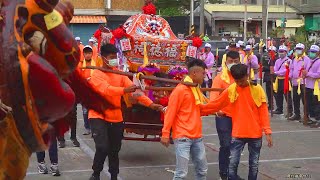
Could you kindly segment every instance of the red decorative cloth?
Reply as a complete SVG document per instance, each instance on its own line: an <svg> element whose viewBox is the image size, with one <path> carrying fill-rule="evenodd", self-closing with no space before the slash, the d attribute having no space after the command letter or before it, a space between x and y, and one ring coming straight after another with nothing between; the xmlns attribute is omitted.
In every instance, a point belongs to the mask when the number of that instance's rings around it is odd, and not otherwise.
<svg viewBox="0 0 320 180"><path fill-rule="evenodd" d="M289 75L290 71L288 63L286 66L286 72L284 82L284 92L285 94L289 92L290 91L289 82Z"/></svg>

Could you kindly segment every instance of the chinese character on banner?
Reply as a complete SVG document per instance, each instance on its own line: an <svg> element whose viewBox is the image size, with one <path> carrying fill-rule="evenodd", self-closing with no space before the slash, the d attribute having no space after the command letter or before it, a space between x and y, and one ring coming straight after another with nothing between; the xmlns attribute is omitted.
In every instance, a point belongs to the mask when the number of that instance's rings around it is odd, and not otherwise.
<svg viewBox="0 0 320 180"><path fill-rule="evenodd" d="M197 52L197 47L193 46L188 46L186 55L189 57L191 57L196 58Z"/></svg>
<svg viewBox="0 0 320 180"><path fill-rule="evenodd" d="M130 51L131 49L131 44L129 39L125 38L126 39L121 39L120 42L122 52L123 51Z"/></svg>

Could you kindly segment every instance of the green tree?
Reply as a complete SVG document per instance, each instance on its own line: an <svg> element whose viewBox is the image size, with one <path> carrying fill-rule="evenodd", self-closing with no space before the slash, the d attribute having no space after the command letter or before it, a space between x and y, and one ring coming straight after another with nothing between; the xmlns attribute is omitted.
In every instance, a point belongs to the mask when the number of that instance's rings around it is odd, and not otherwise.
<svg viewBox="0 0 320 180"><path fill-rule="evenodd" d="M159 9L162 16L175 16L186 15L190 9L190 0L158 0L154 2L158 10L159 13ZM209 3L213 3L211 4L218 3L222 3L225 1L221 0L209 0ZM195 8L199 5L200 1L201 0L197 0L196 2L195 0Z"/></svg>

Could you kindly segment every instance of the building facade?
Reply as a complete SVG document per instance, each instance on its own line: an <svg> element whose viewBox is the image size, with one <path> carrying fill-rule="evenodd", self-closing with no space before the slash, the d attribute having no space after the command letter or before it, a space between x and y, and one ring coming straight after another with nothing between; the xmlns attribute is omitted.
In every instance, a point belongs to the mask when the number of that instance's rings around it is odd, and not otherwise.
<svg viewBox="0 0 320 180"><path fill-rule="evenodd" d="M242 37L244 29L244 16L245 6L243 0L227 0L225 4L205 4L205 15L208 23L211 28L212 32L207 33L215 36L229 36ZM299 10L293 6L285 5L285 0L269 0L270 4L268 10L268 32L270 32L276 27L281 26L281 19L286 18L287 20L285 30L285 36L295 35L296 28L300 27L304 25L301 15L298 14ZM260 37L262 32L262 0L248 0L247 9L247 30L248 36ZM198 8L195 12L199 12Z"/></svg>
<svg viewBox="0 0 320 180"><path fill-rule="evenodd" d="M74 16L70 24L70 28L74 35L80 37L83 44L87 44L89 39L92 35L98 28L100 24L105 24L112 29L116 28L121 24L125 22L130 16L141 12L141 8L143 7L145 0L84 0L69 0L74 6ZM61 1L67 1L63 0Z"/></svg>

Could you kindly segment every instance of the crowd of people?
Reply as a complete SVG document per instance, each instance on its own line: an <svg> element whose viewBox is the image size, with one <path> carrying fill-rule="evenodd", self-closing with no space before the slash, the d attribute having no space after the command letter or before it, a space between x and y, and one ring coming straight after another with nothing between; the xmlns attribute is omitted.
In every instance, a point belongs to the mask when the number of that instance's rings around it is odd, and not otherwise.
<svg viewBox="0 0 320 180"><path fill-rule="evenodd" d="M119 154L124 131L124 126L121 108L121 97L127 93L138 102L143 105L157 111L165 111L161 142L167 148L173 138L176 155L176 171L173 179L185 179L188 172L188 164L190 157L195 165L196 176L198 180L206 179L208 169L203 139L201 116L215 115L216 127L220 141L219 162L219 171L221 179L241 179L237 173L241 152L246 143L249 148L249 172L248 179L252 180L257 179L259 157L262 144L262 138L264 132L269 148L273 146L270 125L269 113L283 114L283 99L287 99L287 116L289 120L301 120L300 103L302 99L307 109L308 122L314 127L319 127L320 113L320 96L319 92L320 64L319 58L320 48L315 45L311 46L308 52L303 44L297 44L295 49L296 57L292 60L287 56L288 51L286 46L280 46L278 50L275 46L269 46L267 64L263 66L265 89L258 83L260 67L258 57L254 55L252 46L240 41L238 43L230 42L226 53L222 58L222 63L216 76L212 70L215 58L211 51L211 44L205 44L205 51L187 64L188 74L183 81L196 83L206 87L225 89L223 92L213 91L209 93L209 99L203 95L199 87L191 87L181 84L174 89L169 98L169 102L167 108L155 103L142 93L135 93L138 88L128 77L91 69L81 69L82 75L106 101L101 112L94 111L82 106L84 125L83 135L91 135L94 140L96 150L92 166L93 172L89 180L99 180L106 158L108 157L110 175L112 180L117 179L119 172ZM96 66L116 70L119 66L119 61L117 57L118 49L112 44L101 45L100 52L101 63L98 59L98 50L91 38L88 45L82 45L80 38L76 37L82 55L79 67ZM49 150L49 154L51 163L50 170L54 176L59 176L58 161L58 149L66 146L64 137L57 137L52 140ZM70 139L74 147L81 146L76 136L77 122L77 105L66 117L70 123L71 135ZM39 174L45 174L49 172L45 163L45 152L37 152ZM275 98L276 107L272 104ZM293 94L293 104L291 96Z"/></svg>

